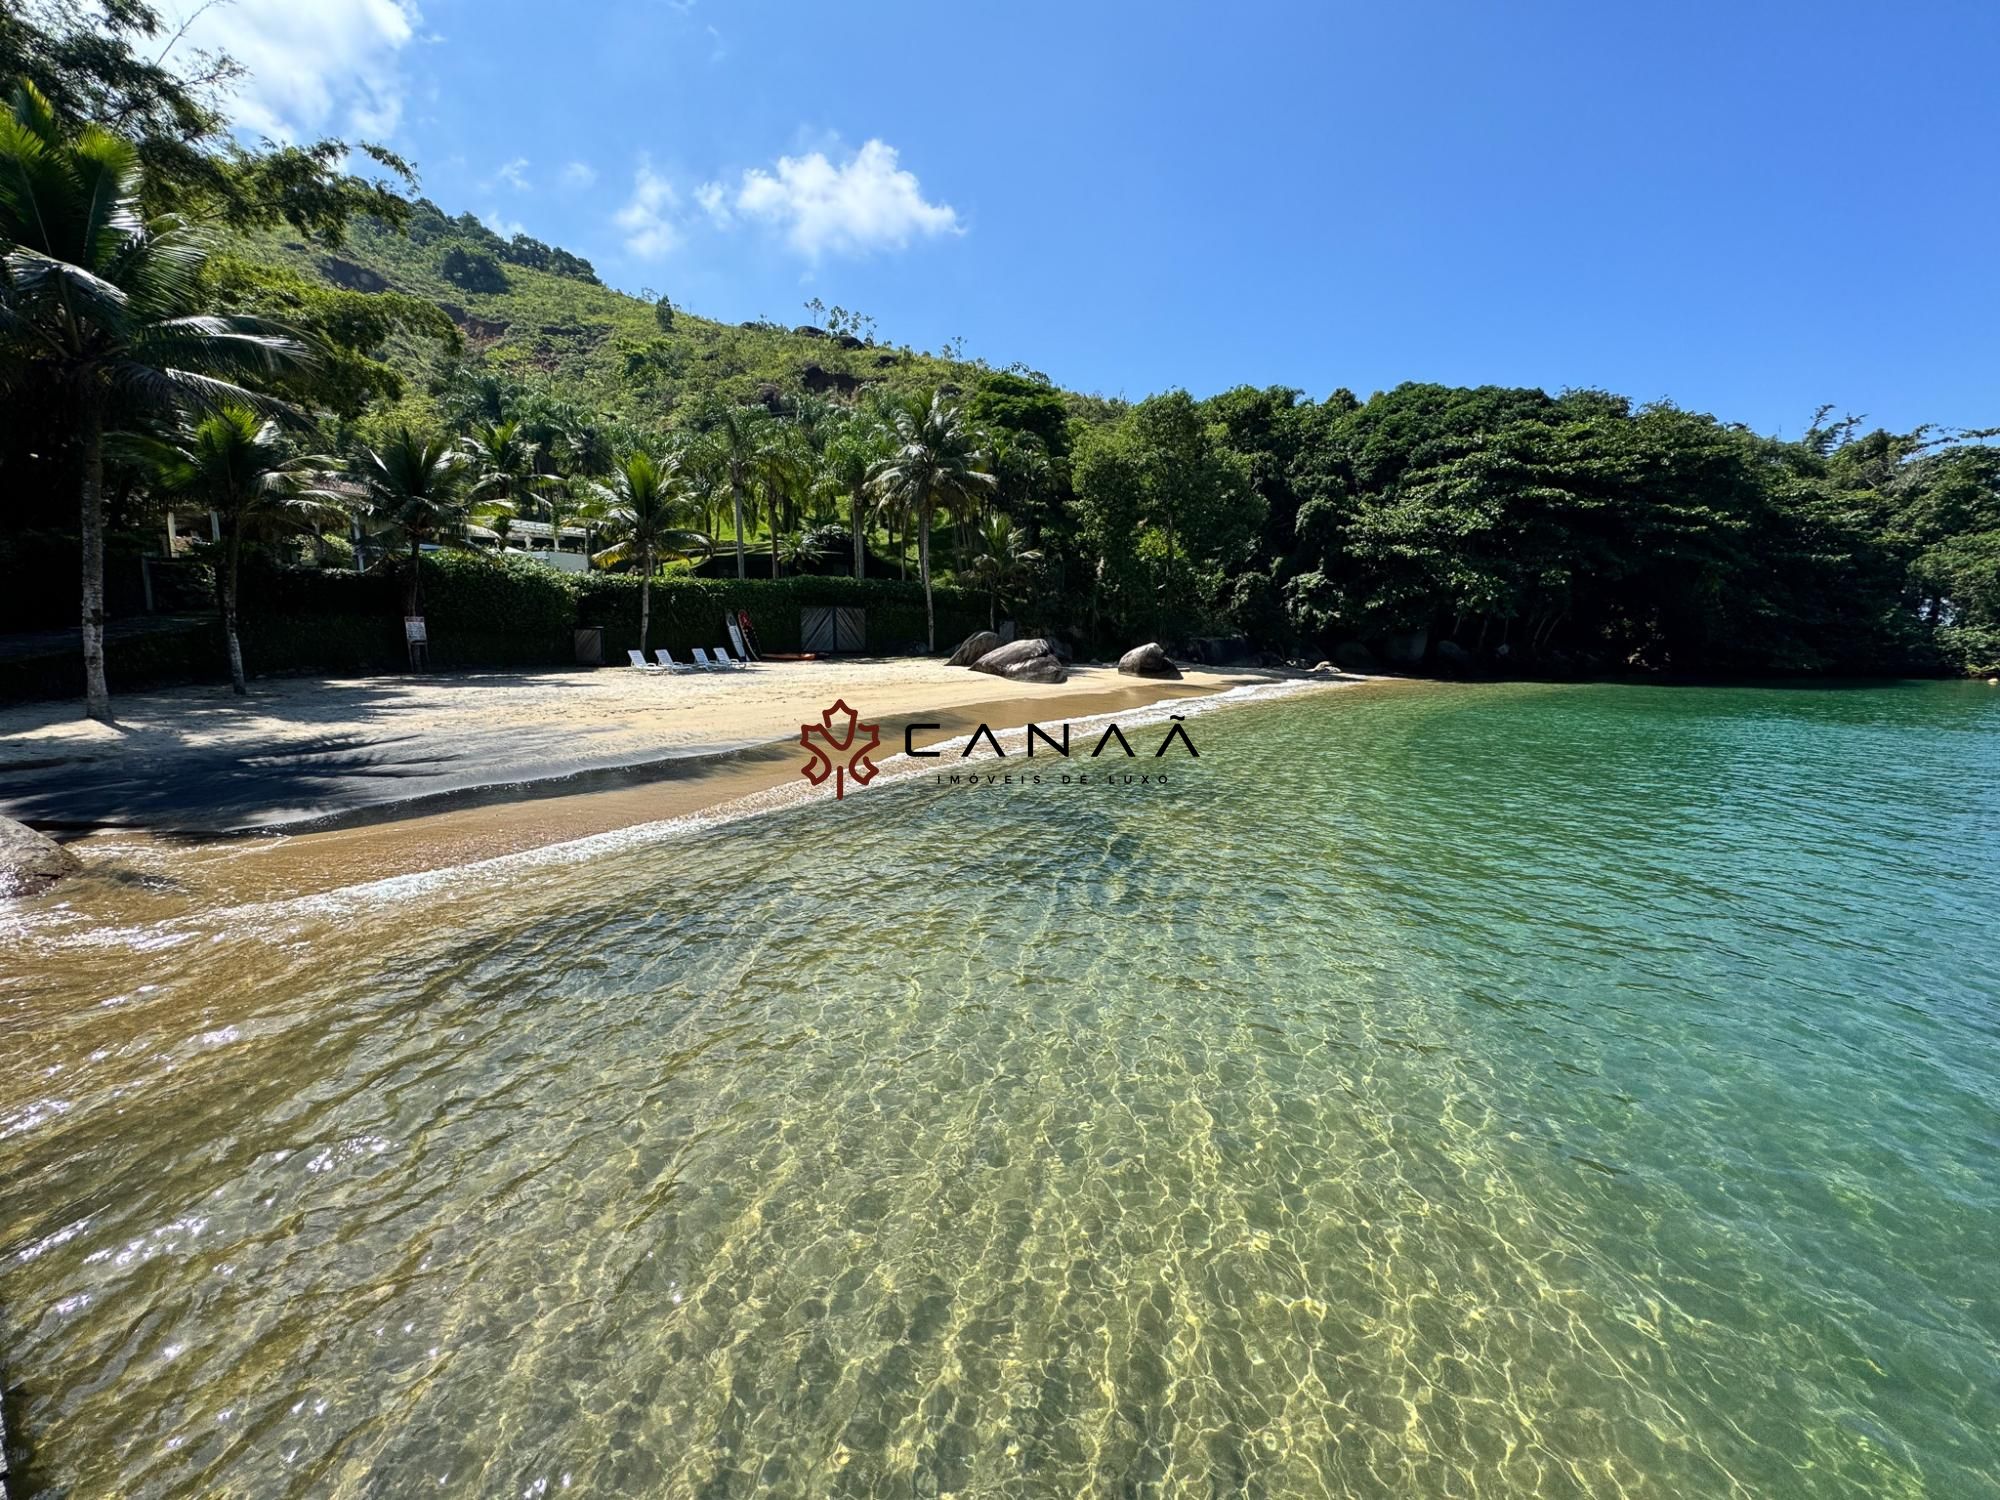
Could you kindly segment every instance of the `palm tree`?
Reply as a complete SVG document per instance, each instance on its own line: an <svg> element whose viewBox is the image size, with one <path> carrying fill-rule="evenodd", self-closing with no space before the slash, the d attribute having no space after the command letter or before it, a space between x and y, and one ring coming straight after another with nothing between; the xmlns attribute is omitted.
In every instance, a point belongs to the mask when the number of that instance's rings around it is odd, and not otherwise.
<svg viewBox="0 0 2000 1500"><path fill-rule="evenodd" d="M875 463L884 456L885 441L882 426L857 413L847 419L838 433L828 441L821 457L819 488L829 499L845 499L849 508L854 578L865 578L866 520L869 511L868 478Z"/></svg>
<svg viewBox="0 0 2000 1500"><path fill-rule="evenodd" d="M212 511L219 520L224 556L218 582L233 691L240 696L247 692L238 628L238 584L241 547L246 536L316 531L329 519L347 514L351 494L332 478L337 461L325 456L291 455L276 423L241 405L229 404L168 438L135 436L120 443L121 450L152 468L156 493Z"/></svg>
<svg viewBox="0 0 2000 1500"><path fill-rule="evenodd" d="M260 399L220 376L272 368L306 354L302 346L262 319L201 315L201 272L209 252L206 242L175 217L142 218L142 172L134 144L95 126L66 139L46 98L23 82L0 118L0 389L25 386L60 392L74 413L80 457L81 624L88 715L108 721L111 713L104 657L104 436L107 412L115 405L130 413Z"/></svg>
<svg viewBox="0 0 2000 1500"><path fill-rule="evenodd" d="M672 453L661 460L639 450L615 464L610 484L594 486L606 507L606 531L615 538L614 544L595 555L598 564L609 565L637 558L642 582L639 648L642 654L647 650L650 619L650 584L661 556L708 553L710 541L698 528L699 504L683 475L681 455Z"/></svg>
<svg viewBox="0 0 2000 1500"><path fill-rule="evenodd" d="M545 501L546 482L535 470L539 445L526 438L517 420L482 423L460 442L471 472L467 495L473 502L498 502L487 513L503 523L499 528L504 543L511 529L511 518L530 508L540 496ZM554 507L550 506L553 536Z"/></svg>
<svg viewBox="0 0 2000 1500"><path fill-rule="evenodd" d="M707 437L715 456L720 478L726 484L732 499L738 579L746 577L744 540L745 522L745 503L759 454L765 445L770 415L764 407L723 404L715 409Z"/></svg>
<svg viewBox="0 0 2000 1500"><path fill-rule="evenodd" d="M598 492L598 487L587 479L573 478L564 481L565 491L569 498L562 510L564 516L579 523L584 531L582 556L585 573L589 572L593 562L591 546L593 530L602 528L610 514L610 508Z"/></svg>
<svg viewBox="0 0 2000 1500"><path fill-rule="evenodd" d="M956 404L941 392L934 392L926 402L920 395L894 413L892 453L876 465L869 484L879 498L906 509L918 528L920 577L925 592L928 648L936 651L934 606L930 565L930 533L937 514L960 506L994 486L994 477L982 467L982 458Z"/></svg>
<svg viewBox="0 0 2000 1500"><path fill-rule="evenodd" d="M1030 546L1027 532L1013 526L1004 515L993 513L979 526L976 536L976 551L970 571L973 577L989 594L989 629L997 629L997 604L1004 595L1011 597L1012 592L1042 560L1042 552Z"/></svg>
<svg viewBox="0 0 2000 1500"><path fill-rule="evenodd" d="M792 529L796 521L797 497L808 484L811 472L804 445L795 429L780 425L757 453L752 473L762 491L763 511L772 543L771 575L774 580L779 576L780 551L778 541L780 535Z"/></svg>
<svg viewBox="0 0 2000 1500"><path fill-rule="evenodd" d="M390 432L380 448L364 448L358 463L358 478L372 510L390 534L409 546L410 566L406 589L406 615L420 614L422 546L462 537L469 509L465 492L465 451L446 436L421 434L401 425Z"/></svg>

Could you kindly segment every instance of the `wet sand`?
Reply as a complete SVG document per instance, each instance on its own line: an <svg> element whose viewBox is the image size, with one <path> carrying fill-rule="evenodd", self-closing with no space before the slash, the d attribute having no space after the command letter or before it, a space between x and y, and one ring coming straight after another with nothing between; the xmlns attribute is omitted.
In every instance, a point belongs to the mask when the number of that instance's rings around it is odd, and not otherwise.
<svg viewBox="0 0 2000 1500"><path fill-rule="evenodd" d="M1086 711L1072 705L1108 693L1129 704L1271 678L1270 673L1192 671L1178 684L1123 677L1107 667L1078 667L1064 685L1018 683L923 659L766 663L738 671L657 675L619 669L260 681L242 700L220 687L192 687L118 698L113 726L83 719L75 702L0 708L0 812L39 827L73 834L108 828L211 834L277 829L370 815L396 804L436 805L439 797L483 793L503 799L602 789L642 767L659 774L679 760L708 758L789 740L838 698L872 721L895 722L976 707L1006 723Z"/></svg>
<svg viewBox="0 0 2000 1500"><path fill-rule="evenodd" d="M902 752L907 726L918 749L967 735L983 722L998 730L1081 719L1288 677L1263 671L1193 672L1179 682L1125 678L1106 668L1079 668L1065 685L1020 684L925 662L844 662L766 665L743 681L638 679L621 691L614 674L552 674L519 687L477 676L295 685L237 707L204 688L137 699L121 707L132 741L115 741L97 726L45 734L40 744L121 745L95 762L116 776L193 794L158 823L108 823L69 838L87 870L31 904L63 926L162 921L204 909L317 894L366 881L435 870L696 813L798 780L804 759L797 731L839 697L880 726L883 757ZM317 732L379 732L364 720L335 714L359 695L392 702L394 737L406 757L436 756L439 768L411 776L330 778L336 795L223 838L227 815L240 815L233 771L266 743L308 743ZM19 739L0 740L0 806L21 777L6 762L26 758ZM613 678L611 693L565 694L567 679ZM222 795L199 801L203 775L217 776ZM568 756L546 754L566 733L580 736ZM599 720L579 724L593 700ZM314 789L301 777L285 790Z"/></svg>

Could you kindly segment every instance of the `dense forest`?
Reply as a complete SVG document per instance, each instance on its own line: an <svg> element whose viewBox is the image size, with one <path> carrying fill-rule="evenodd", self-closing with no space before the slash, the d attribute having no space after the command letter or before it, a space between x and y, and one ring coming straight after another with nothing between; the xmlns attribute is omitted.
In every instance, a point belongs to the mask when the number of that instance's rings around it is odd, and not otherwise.
<svg viewBox="0 0 2000 1500"><path fill-rule="evenodd" d="M141 1L0 3L0 515L1 629L82 628L90 711L109 713L104 626L131 610L126 562L162 550L167 513L210 518L188 550L222 619L215 669L246 680L238 617L275 574L328 569L393 575L403 609L419 611L440 550L507 570L520 543L580 547L585 568L635 577L642 642L654 595L684 577L909 579L931 616L939 590L1091 652L1234 635L1273 655L1517 674L1945 673L2000 670L2000 455L1987 432L1886 432L1822 409L1802 439L1785 442L1703 414L1599 392L1407 384L1368 397L1246 386L1202 400L1174 390L1132 404L1063 390L1038 372L890 342L866 314L813 302L792 319L728 325L605 287L584 258L430 204L393 153L362 145L378 175L351 176L345 141L247 148L231 139L218 103L235 65L213 58L193 77L155 65L161 22Z"/></svg>

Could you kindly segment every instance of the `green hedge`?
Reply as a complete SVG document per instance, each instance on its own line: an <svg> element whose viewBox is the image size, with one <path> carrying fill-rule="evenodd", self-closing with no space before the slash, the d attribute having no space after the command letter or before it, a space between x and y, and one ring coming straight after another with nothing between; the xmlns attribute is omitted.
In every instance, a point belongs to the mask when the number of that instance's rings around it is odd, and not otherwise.
<svg viewBox="0 0 2000 1500"><path fill-rule="evenodd" d="M226 680L226 654L219 621L206 619L180 628L167 628L135 636L113 636L106 644L107 674L115 692L190 682ZM0 701L27 701L84 697L84 674L80 650L72 649L53 654L0 660Z"/></svg>
<svg viewBox="0 0 2000 1500"><path fill-rule="evenodd" d="M725 640L724 617L742 610L750 615L761 651L782 654L801 650L801 611L807 607L856 606L866 610L867 650L882 655L921 645L926 636L922 585L912 582L809 575L775 580L721 580L681 576L653 582L648 646L683 652L696 645L712 648ZM638 646L641 581L628 575L595 574L572 579L578 590L576 622L603 628L606 662L622 661L627 650ZM985 601L951 588L939 587L933 590L940 650L949 650L970 632L985 627Z"/></svg>
<svg viewBox="0 0 2000 1500"><path fill-rule="evenodd" d="M423 558L423 602L434 669L556 667L574 663L573 630L579 625L603 628L605 662L618 665L638 642L641 581L627 574L563 574L523 558L440 551ZM403 670L408 660L401 627L405 586L400 575L245 565L240 588L240 628L246 668L252 676L298 673L357 674ZM763 580L707 579L680 574L653 581L649 646L685 654L692 646L714 647L725 642L724 616L747 610L765 653L800 651L801 611L807 607L849 605L866 609L868 651L885 655L920 645L925 635L924 593L915 581L816 576ZM189 629L114 640L107 647L107 669L114 693L176 682L226 680L226 659L219 625L207 622ZM80 659L65 653L0 663L0 700L79 697L83 691ZM934 592L939 648L944 651L987 622L984 598L941 586Z"/></svg>

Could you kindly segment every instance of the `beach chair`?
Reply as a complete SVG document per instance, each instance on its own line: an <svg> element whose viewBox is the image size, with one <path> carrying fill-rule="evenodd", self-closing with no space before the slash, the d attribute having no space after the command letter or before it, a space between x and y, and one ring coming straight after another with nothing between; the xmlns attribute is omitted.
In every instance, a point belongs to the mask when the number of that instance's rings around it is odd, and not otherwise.
<svg viewBox="0 0 2000 1500"><path fill-rule="evenodd" d="M654 653L660 669L670 672L683 672L692 671L691 667L672 658L670 651L663 648L657 648Z"/></svg>
<svg viewBox="0 0 2000 1500"><path fill-rule="evenodd" d="M725 615L726 630L735 649L735 654L746 664L752 660L750 653L747 648L743 634L736 620Z"/></svg>
<svg viewBox="0 0 2000 1500"><path fill-rule="evenodd" d="M731 655L726 646L719 646L713 651L714 658L722 667L733 670L740 670L744 664Z"/></svg>
<svg viewBox="0 0 2000 1500"><path fill-rule="evenodd" d="M721 670L720 664L710 660L704 648L697 647L692 649L692 655L696 666L707 671Z"/></svg>
<svg viewBox="0 0 2000 1500"><path fill-rule="evenodd" d="M628 649L628 657L631 668L647 673L657 675L662 673L665 669L646 662L641 652L636 649Z"/></svg>

